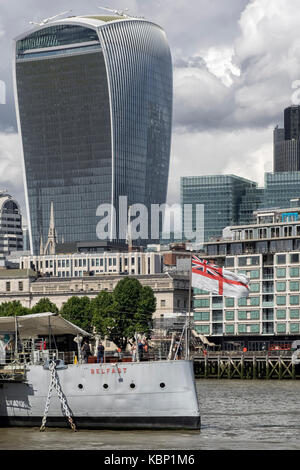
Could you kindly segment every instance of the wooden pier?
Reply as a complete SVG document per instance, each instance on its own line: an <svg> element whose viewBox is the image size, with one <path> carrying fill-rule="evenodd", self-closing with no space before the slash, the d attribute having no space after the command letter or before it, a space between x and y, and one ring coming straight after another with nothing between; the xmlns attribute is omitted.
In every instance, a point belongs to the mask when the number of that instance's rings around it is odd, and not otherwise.
<svg viewBox="0 0 300 470"><path fill-rule="evenodd" d="M199 379L204 378L208 379L212 378L223 379L279 379L277 380L288 379L293 380L300 379L300 364L296 365L292 363L292 353L287 351L273 352L238 352L209 352L205 355L201 354L193 356L195 377Z"/></svg>

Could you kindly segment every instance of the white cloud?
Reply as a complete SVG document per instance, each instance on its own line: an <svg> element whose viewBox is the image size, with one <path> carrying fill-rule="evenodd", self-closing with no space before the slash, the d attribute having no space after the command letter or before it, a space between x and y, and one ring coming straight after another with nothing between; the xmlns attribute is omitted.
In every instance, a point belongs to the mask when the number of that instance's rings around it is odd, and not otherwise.
<svg viewBox="0 0 300 470"><path fill-rule="evenodd" d="M17 133L13 131L0 132L0 190L6 190L10 194L17 199L21 206L23 218L26 218L23 185L23 174L20 141Z"/></svg>
<svg viewBox="0 0 300 470"><path fill-rule="evenodd" d="M233 83L234 76L240 76L240 69L233 63L234 49L225 47L220 48L210 47L206 53L203 57L210 72L222 81L225 86L231 86Z"/></svg>
<svg viewBox="0 0 300 470"><path fill-rule="evenodd" d="M272 147L272 128L258 130L254 129L242 129L238 131L227 132L219 131L214 132L206 131L197 133L195 132L178 132L173 135L171 162L168 196L169 203L173 203L179 201L180 191L180 176L206 175L221 174L234 174L251 180L256 182L262 187L264 180L264 172L269 171L272 167L273 152Z"/></svg>

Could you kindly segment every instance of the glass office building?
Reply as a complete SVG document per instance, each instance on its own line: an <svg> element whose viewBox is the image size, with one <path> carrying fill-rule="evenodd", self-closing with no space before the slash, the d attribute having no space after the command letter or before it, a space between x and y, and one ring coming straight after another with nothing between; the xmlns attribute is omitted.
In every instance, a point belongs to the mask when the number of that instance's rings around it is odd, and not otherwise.
<svg viewBox="0 0 300 470"><path fill-rule="evenodd" d="M146 20L117 16L88 16L69 18L47 24L15 39L15 98L24 158L24 175L31 244L33 253L38 253L41 238L47 240L51 202L53 202L55 225L59 240L66 242L97 240L96 228L100 218L96 214L98 206L105 203L114 205L117 217L115 234L112 228L113 217L108 224L107 233L110 239L119 239L118 214L119 196L128 196L128 206L138 202L149 207L151 203L163 204L166 200L170 152L172 110L172 64L170 52L164 31L157 25Z"/></svg>
<svg viewBox="0 0 300 470"><path fill-rule="evenodd" d="M291 171L289 172L265 173L264 206L262 207L269 208L279 208L290 207L295 203L297 207L299 202L293 203L291 200L300 198L300 171Z"/></svg>
<svg viewBox="0 0 300 470"><path fill-rule="evenodd" d="M300 171L300 106L294 105L286 108L284 111L284 128L275 127L273 135L273 162L274 172L281 172Z"/></svg>

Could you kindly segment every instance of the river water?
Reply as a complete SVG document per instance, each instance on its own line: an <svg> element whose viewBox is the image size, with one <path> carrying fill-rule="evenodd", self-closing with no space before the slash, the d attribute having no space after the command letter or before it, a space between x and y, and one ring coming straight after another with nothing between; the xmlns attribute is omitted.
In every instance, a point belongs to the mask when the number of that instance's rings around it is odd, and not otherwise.
<svg viewBox="0 0 300 470"><path fill-rule="evenodd" d="M38 428L0 428L0 450L151 450L293 450L300 449L300 381L213 380L202 379L197 381L197 385L202 423L200 432L190 431L126 431L80 430L74 433L70 428L62 429L46 428L45 432L40 432Z"/></svg>

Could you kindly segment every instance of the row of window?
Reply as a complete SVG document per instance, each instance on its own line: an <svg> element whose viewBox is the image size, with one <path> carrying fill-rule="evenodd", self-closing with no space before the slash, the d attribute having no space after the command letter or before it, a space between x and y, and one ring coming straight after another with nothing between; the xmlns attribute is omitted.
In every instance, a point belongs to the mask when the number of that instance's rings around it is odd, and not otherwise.
<svg viewBox="0 0 300 470"><path fill-rule="evenodd" d="M218 331L219 334L242 334L253 333L255 334L274 333L274 328L271 328L269 332L268 330L263 328L261 330L260 324L238 324L236 330L234 324L227 324L224 329ZM300 327L299 323L291 323L288 325L285 323L277 323L275 327L275 332L280 333L287 333L296 334L300 332ZM195 329L198 333L202 334L211 335L211 329L209 324L204 324L202 325L196 325Z"/></svg>
<svg viewBox="0 0 300 470"><path fill-rule="evenodd" d="M223 312L218 310L216 314L208 311L204 311L202 312L194 312L194 321L210 321L211 317L213 321L223 321ZM285 309L277 309L275 313L277 319L281 320L289 318L295 320L300 318L300 308L292 308L288 311ZM260 310L237 310L237 320L260 320ZM231 310L228 310L224 312L225 321L235 321L235 311ZM263 320L273 320L274 312L264 314L266 313L263 312L262 315Z"/></svg>
<svg viewBox="0 0 300 470"><path fill-rule="evenodd" d="M276 305L287 305L289 300L289 305L299 305L300 299L300 294L291 294L289 295L275 295L276 299L274 299L273 295L266 296L267 298L263 298L261 303L260 297L242 297L237 300L237 306L257 306L270 307L274 306L274 300L276 301ZM194 299L194 308L204 308L217 306L222 307L223 303L221 297L219 302L214 302L210 303L210 298L205 298L201 299ZM225 307L235 307L235 298L225 298Z"/></svg>

